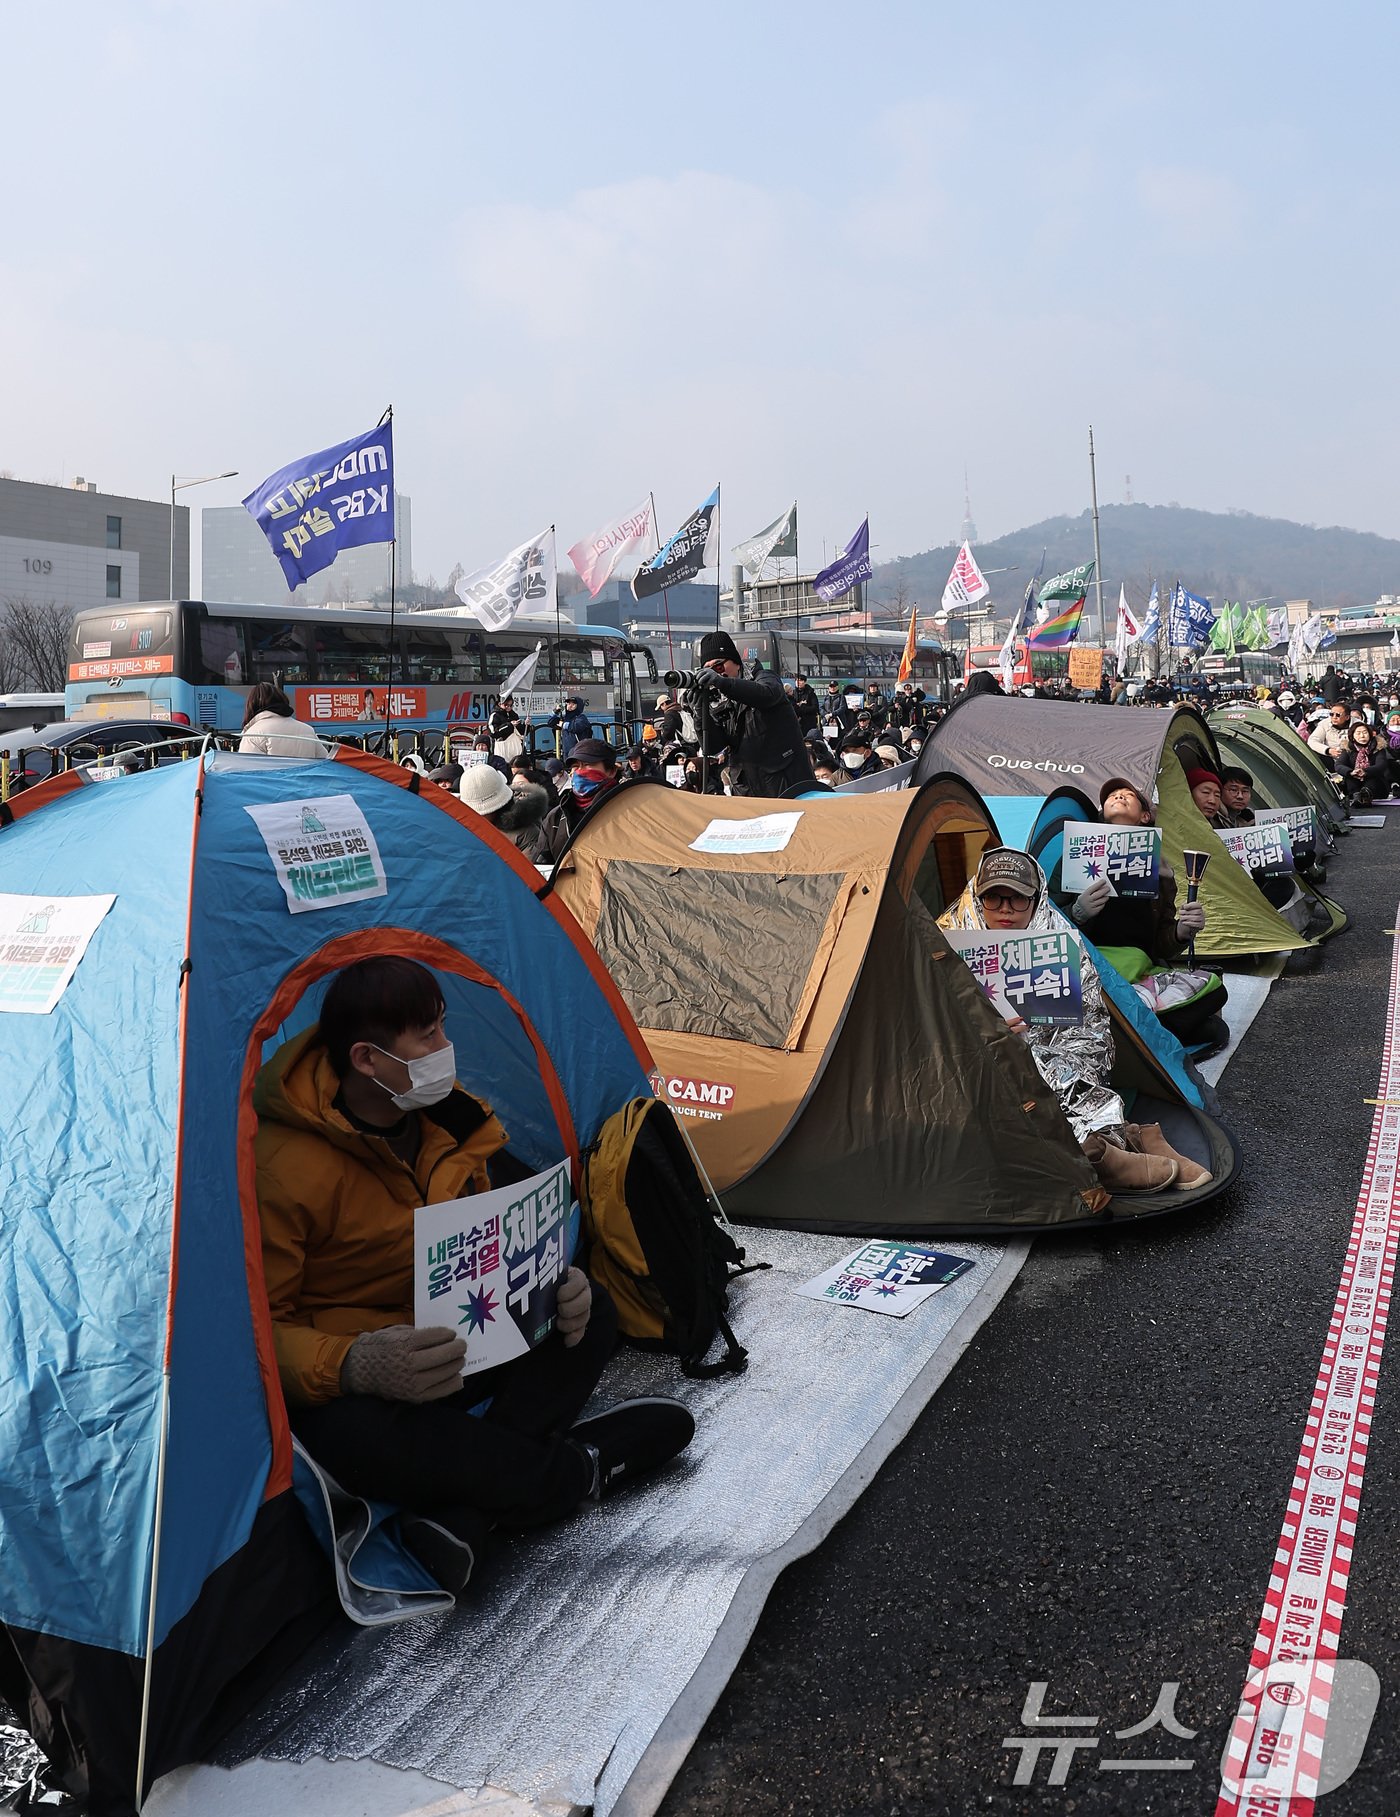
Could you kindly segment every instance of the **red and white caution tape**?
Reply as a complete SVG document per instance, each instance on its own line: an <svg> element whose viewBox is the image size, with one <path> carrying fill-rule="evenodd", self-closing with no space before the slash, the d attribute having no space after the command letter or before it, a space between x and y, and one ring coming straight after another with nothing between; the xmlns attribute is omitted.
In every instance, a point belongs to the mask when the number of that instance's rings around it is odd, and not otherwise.
<svg viewBox="0 0 1400 1817"><path fill-rule="evenodd" d="M1242 1699L1224 1759L1216 1817L1311 1817L1330 1705L1400 1233L1400 946L1397 939L1393 960L1379 1093L1357 1208Z"/></svg>

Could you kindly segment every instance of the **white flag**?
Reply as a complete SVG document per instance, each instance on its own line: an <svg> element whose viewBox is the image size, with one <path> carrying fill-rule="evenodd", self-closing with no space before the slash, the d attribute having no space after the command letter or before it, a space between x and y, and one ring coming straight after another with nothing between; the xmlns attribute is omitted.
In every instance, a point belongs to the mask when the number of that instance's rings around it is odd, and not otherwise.
<svg viewBox="0 0 1400 1817"><path fill-rule="evenodd" d="M639 507L576 543L567 553L591 597L595 597L618 567L642 550L649 555L656 540L653 521L651 497ZM630 573L620 577L630 579Z"/></svg>
<svg viewBox="0 0 1400 1817"><path fill-rule="evenodd" d="M795 500L788 512L751 538L735 546L730 552L752 578L758 579L765 564L775 552L782 556L796 555L795 524L797 505Z"/></svg>
<svg viewBox="0 0 1400 1817"><path fill-rule="evenodd" d="M1320 615L1314 614L1307 618L1302 627L1301 636L1302 645L1309 654L1314 653L1322 643L1325 630L1324 622Z"/></svg>
<svg viewBox="0 0 1400 1817"><path fill-rule="evenodd" d="M1134 620L1130 631L1131 614L1126 597L1125 586L1120 581L1120 596L1118 608L1115 643L1115 659L1119 674L1123 674L1130 645L1136 642L1142 631Z"/></svg>
<svg viewBox="0 0 1400 1817"><path fill-rule="evenodd" d="M500 696L503 700L518 691L528 690L533 684L535 673L545 646L543 640L536 644L535 649L520 662L501 685Z"/></svg>
<svg viewBox="0 0 1400 1817"><path fill-rule="evenodd" d="M556 611L557 589L555 533L553 525L546 532L513 550L497 564L481 569L459 581L455 590L464 604L460 615L474 616L487 630L504 630L527 605L532 616Z"/></svg>
<svg viewBox="0 0 1400 1817"><path fill-rule="evenodd" d="M973 603L988 595L990 589L973 556L968 543L964 541L956 558L942 596L942 606L945 611L955 611Z"/></svg>
<svg viewBox="0 0 1400 1817"><path fill-rule="evenodd" d="M1269 610L1266 618L1269 648L1285 644L1289 641L1289 633L1286 607Z"/></svg>

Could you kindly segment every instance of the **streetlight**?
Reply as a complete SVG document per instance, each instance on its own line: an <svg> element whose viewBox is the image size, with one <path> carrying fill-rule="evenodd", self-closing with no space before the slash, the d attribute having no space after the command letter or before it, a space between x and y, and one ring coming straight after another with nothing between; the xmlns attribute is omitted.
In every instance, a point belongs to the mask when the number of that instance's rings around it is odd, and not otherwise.
<svg viewBox="0 0 1400 1817"><path fill-rule="evenodd" d="M168 596L174 600L173 574L175 525L176 491L237 476L237 470L230 470L213 476L181 478L172 473L170 488L169 546Z"/></svg>

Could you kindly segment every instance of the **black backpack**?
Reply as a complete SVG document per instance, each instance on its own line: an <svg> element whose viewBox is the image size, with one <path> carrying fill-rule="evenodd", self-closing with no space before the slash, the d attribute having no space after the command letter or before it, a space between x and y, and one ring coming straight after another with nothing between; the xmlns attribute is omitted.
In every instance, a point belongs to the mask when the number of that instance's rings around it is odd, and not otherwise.
<svg viewBox="0 0 1400 1817"><path fill-rule="evenodd" d="M589 1272L615 1299L622 1333L637 1343L675 1352L686 1375L701 1378L745 1370L748 1358L726 1319L729 1280L746 1271L743 1254L706 1192L691 1153L669 1106L654 1098L636 1098L610 1117L584 1155L580 1200L589 1247ZM703 1361L718 1332L725 1338L725 1355L713 1363Z"/></svg>

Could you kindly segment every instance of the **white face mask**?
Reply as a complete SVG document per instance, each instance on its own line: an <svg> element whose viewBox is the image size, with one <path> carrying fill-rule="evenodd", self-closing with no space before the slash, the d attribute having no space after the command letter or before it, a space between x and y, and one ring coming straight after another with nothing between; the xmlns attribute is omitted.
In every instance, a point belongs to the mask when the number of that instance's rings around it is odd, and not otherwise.
<svg viewBox="0 0 1400 1817"><path fill-rule="evenodd" d="M438 1103L450 1093L455 1082L455 1057L453 1045L449 1042L442 1048L422 1057L405 1060L371 1043L379 1052L397 1060L407 1068L411 1085L406 1092L394 1092L380 1080L374 1080L391 1098L397 1107L406 1110L429 1106Z"/></svg>
<svg viewBox="0 0 1400 1817"><path fill-rule="evenodd" d="M861 754L852 752L842 755L842 762L845 768L852 771L860 770L866 760Z"/></svg>

